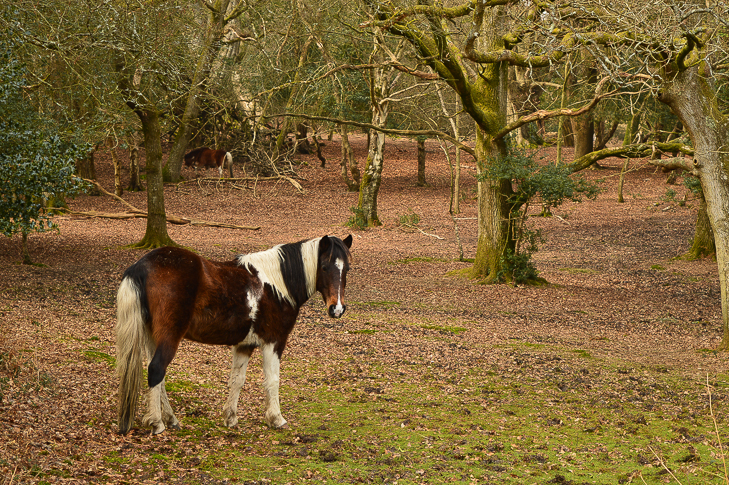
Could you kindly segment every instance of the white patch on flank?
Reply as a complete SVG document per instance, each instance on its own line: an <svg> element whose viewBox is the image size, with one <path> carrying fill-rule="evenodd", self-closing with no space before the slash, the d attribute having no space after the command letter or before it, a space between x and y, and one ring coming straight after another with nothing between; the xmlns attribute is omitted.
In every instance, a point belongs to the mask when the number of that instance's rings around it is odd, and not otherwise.
<svg viewBox="0 0 729 485"><path fill-rule="evenodd" d="M258 313L260 300L262 295L262 285L261 287L249 288L247 292L247 301L249 308L249 318L254 322Z"/></svg>

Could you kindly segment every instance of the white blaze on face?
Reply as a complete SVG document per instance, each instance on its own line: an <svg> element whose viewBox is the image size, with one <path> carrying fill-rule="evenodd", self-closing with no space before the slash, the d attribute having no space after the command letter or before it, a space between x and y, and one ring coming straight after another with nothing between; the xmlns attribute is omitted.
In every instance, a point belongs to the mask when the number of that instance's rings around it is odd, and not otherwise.
<svg viewBox="0 0 729 485"><path fill-rule="evenodd" d="M334 315L337 317L341 316L344 312L344 307L342 303L341 293L342 289L342 279L344 266L344 262L341 259L337 258L335 262L335 266L339 269L340 273L338 290L337 297L337 301L336 305L334 309Z"/></svg>

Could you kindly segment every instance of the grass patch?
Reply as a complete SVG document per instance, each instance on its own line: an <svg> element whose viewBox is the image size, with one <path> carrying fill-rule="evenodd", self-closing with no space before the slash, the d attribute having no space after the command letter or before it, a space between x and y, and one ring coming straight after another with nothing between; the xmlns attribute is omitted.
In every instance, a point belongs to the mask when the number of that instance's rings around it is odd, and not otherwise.
<svg viewBox="0 0 729 485"><path fill-rule="evenodd" d="M307 384L281 386L282 408L292 427L273 431L262 425L262 416L242 423L240 429L226 430L216 410L210 416L182 416L183 429L171 435L173 446L156 445L151 454L146 450L109 453L105 461L110 468L135 476L152 476L162 468L171 480L183 467L217 480L291 483L300 481L342 483L448 483L628 483L639 475L647 483L663 483L667 477L654 451L684 485L714 483L723 470L702 384L662 370L642 368L626 374L631 362L615 362L599 369L553 369L554 364L497 372L474 366L468 374L442 368L413 367L412 374L387 373L388 367L371 367L359 359L355 362L333 362L327 369L291 368L287 380ZM330 375L346 375L353 365L363 366L359 378L330 379ZM725 412L717 408L720 429L726 426ZM544 384L558 375L556 386ZM535 354L549 357L549 350ZM240 410L248 405L242 400Z"/></svg>
<svg viewBox="0 0 729 485"><path fill-rule="evenodd" d="M371 301L369 302L360 302L350 303L353 305L371 307L377 307L390 308L395 307L400 305L402 303L395 301Z"/></svg>
<svg viewBox="0 0 729 485"><path fill-rule="evenodd" d="M104 352L99 351L95 350L84 350L83 354L86 360L93 362L103 362L108 364L112 368L116 366L116 358Z"/></svg>
<svg viewBox="0 0 729 485"><path fill-rule="evenodd" d="M592 358L591 354L587 351L582 349L575 349L571 351L571 352L578 355L579 357L584 358Z"/></svg>
<svg viewBox="0 0 729 485"><path fill-rule="evenodd" d="M655 265L651 265L650 269L656 271L665 271L666 269L666 268L658 264L653 264Z"/></svg>
<svg viewBox="0 0 729 485"><path fill-rule="evenodd" d="M181 392L191 392L196 391L202 388L211 388L215 389L218 387L210 383L194 383L190 381L182 379L176 378L171 379L168 377L165 381L165 388L168 392L172 392L176 393Z"/></svg>

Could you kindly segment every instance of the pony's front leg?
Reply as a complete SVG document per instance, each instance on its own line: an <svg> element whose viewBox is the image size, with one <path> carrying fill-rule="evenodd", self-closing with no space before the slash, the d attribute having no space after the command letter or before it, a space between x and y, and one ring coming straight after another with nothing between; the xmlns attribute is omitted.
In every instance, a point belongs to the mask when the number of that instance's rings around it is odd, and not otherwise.
<svg viewBox="0 0 729 485"><path fill-rule="evenodd" d="M282 416L280 411L279 396L279 388L280 360L279 356L274 349L274 344L265 344L261 349L264 378L263 386L265 393L265 418L269 426L276 428L280 428L286 426L287 422Z"/></svg>
<svg viewBox="0 0 729 485"><path fill-rule="evenodd" d="M224 422L227 427L232 427L236 426L238 421L237 412L237 408L240 392L245 383L247 367L250 358L255 348L254 346L234 346L232 352L232 363L228 386L229 386L229 394L223 410Z"/></svg>

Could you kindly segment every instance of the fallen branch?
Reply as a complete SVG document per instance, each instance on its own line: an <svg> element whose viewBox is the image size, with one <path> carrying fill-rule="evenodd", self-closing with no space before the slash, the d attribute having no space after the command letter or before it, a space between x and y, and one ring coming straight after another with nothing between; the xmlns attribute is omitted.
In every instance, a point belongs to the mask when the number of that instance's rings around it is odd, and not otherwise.
<svg viewBox="0 0 729 485"><path fill-rule="evenodd" d="M232 183L244 181L255 181L253 182L271 180L284 180L290 182L301 194L305 193L304 189L297 181L290 177L281 175L282 176L254 177L230 178L216 178L212 177L208 178L192 179L179 182L177 185L181 185L191 183L195 183L203 181L212 182L232 182Z"/></svg>
<svg viewBox="0 0 729 485"><path fill-rule="evenodd" d="M401 223L402 226L410 228L418 231L424 235L431 237L441 240L445 239L444 238L440 236L435 234L431 234L427 233L418 227L417 226L405 223Z"/></svg>
<svg viewBox="0 0 729 485"><path fill-rule="evenodd" d="M73 216L95 218L119 219L118 220L137 218L148 218L148 213L135 207L116 195L105 190L98 182L87 179L83 179L98 188L104 194L112 197L120 202L129 209L127 212L117 213L110 213L95 211L74 211L64 208L52 208L51 210L62 212ZM260 226L243 226L225 223L207 221L195 220L168 214L166 214L166 219L170 224L226 228L248 230L260 230Z"/></svg>

